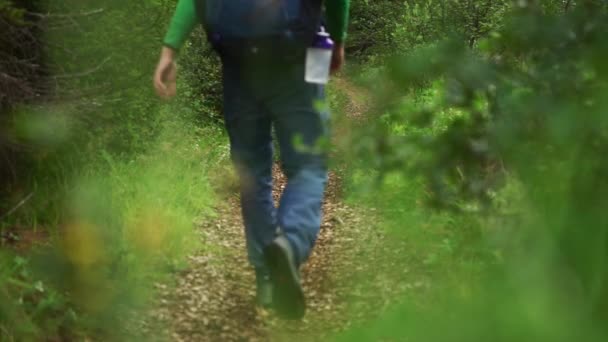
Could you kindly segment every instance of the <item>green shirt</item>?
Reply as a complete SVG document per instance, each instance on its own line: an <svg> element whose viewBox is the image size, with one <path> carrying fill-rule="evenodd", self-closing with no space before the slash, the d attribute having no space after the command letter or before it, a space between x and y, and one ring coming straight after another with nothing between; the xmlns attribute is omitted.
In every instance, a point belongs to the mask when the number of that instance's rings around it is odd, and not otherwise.
<svg viewBox="0 0 608 342"><path fill-rule="evenodd" d="M179 0L177 6L176 10L170 24L169 29L164 39L164 44L176 50L180 49L192 31L199 21L196 14L195 5L195 0ZM346 38L350 3L350 0L325 0L325 5L328 30L334 40L339 43L343 42Z"/></svg>

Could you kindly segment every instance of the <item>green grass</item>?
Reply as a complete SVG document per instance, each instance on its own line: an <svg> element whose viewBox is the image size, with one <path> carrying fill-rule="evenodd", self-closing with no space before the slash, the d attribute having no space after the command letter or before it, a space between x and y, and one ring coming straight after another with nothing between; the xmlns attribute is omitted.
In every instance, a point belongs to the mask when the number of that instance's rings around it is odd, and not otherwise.
<svg viewBox="0 0 608 342"><path fill-rule="evenodd" d="M42 229L50 232L50 247L25 251L22 257L10 251L0 256L2 279L0 283L0 296L6 297L0 309L0 317L4 318L0 324L3 339L35 339L41 336L59 336L61 330L95 332L100 336L115 338L127 333L126 329L135 309L145 309L154 294L153 284L158 281L171 282L171 275L185 265L186 258L192 251L206 247L197 231L196 222L213 216L214 191L210 179L211 172L227 162L228 150L222 130L216 126L199 127L190 120L196 114L179 102L160 107L156 123L158 135L137 153L126 158L101 150L76 170L60 167L42 175L34 184L37 195L58 200L53 205L45 206L37 202L27 203L6 226L19 225L23 230Z"/></svg>

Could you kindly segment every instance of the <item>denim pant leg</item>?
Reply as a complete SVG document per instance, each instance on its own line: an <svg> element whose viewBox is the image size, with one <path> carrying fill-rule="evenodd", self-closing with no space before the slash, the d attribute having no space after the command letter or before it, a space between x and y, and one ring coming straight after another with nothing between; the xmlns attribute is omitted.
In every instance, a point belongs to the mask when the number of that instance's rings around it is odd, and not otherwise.
<svg viewBox="0 0 608 342"><path fill-rule="evenodd" d="M263 256L263 249L275 238L276 228L276 210L272 196L272 153L271 118L258 104L252 92L233 70L228 70L224 69L224 115L226 128L230 137L231 156L240 178L241 205L244 222L249 261L259 272L265 272L266 268Z"/></svg>
<svg viewBox="0 0 608 342"><path fill-rule="evenodd" d="M320 228L322 203L327 179L327 158L325 150L318 145L328 138L328 112L323 104L325 99L323 86L309 84L304 81L304 65L293 67L281 80L277 81L274 96L269 101L280 149L282 166L288 180L281 199L277 217L279 226L293 245L299 264L305 262L314 247Z"/></svg>

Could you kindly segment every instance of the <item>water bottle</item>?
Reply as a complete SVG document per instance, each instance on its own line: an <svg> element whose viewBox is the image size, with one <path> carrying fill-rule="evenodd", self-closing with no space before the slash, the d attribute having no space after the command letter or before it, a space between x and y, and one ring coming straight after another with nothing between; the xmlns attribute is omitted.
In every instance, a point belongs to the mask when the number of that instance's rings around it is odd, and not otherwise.
<svg viewBox="0 0 608 342"><path fill-rule="evenodd" d="M312 46L307 49L305 79L307 83L322 84L327 84L329 80L330 69L334 43L329 34L321 27L321 31L317 33L313 42Z"/></svg>

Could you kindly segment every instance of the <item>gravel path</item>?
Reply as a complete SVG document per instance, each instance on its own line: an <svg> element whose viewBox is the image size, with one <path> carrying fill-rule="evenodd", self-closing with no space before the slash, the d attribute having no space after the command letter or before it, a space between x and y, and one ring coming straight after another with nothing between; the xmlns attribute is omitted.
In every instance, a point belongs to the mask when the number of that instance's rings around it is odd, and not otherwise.
<svg viewBox="0 0 608 342"><path fill-rule="evenodd" d="M346 328L348 321L339 317L346 317L346 306L340 292L344 287L335 282L338 270L352 237L345 236L347 224L357 221L354 210L339 201L339 179L332 173L324 204L324 217L318 242L309 261L302 270L303 280L308 306L307 317L301 322L285 322L275 317L272 312L255 308L253 301L255 292L254 275L247 262L241 215L237 195L230 196L217 210L218 216L215 220L202 223L200 231L205 246L212 246L190 257L190 267L180 275L176 288L159 285L162 295L159 308L155 313L156 318L168 322L171 341L252 341L285 340L297 337L297 340L318 340L331 333ZM285 179L279 169L275 166L275 199L279 195L285 184Z"/></svg>
<svg viewBox="0 0 608 342"><path fill-rule="evenodd" d="M254 275L247 262L243 228L238 198L234 184L231 189L222 191L224 201L216 208L217 218L200 223L200 233L205 249L190 257L190 267L179 275L176 288L158 284L161 295L159 306L153 313L154 319L167 327L159 339L168 339L172 341L321 341L353 324L372 317L390 304L397 286L383 278L381 265L386 265L379 252L387 238L377 230L371 229L373 220L373 208L363 215L361 210L346 205L341 199L341 180L337 174L331 173L323 208L324 216L318 241L311 257L302 270L303 281L308 305L307 315L302 322L288 322L278 319L272 312L255 308L253 300L255 294ZM354 120L360 119L367 107L357 93L357 89L344 80L338 79L335 84L347 98L346 110ZM274 166L274 195L277 200L286 182L279 168ZM361 282L364 277L370 281ZM342 135L338 127L337 134Z"/></svg>

